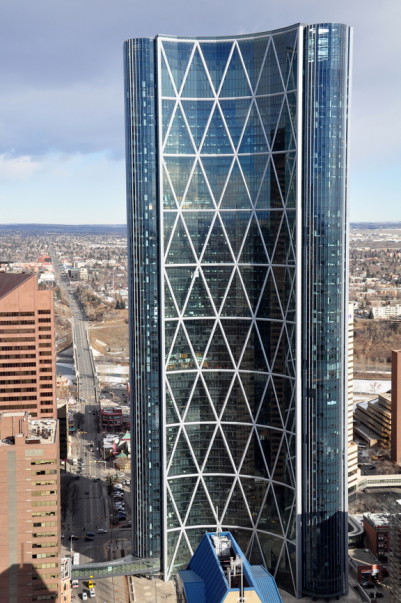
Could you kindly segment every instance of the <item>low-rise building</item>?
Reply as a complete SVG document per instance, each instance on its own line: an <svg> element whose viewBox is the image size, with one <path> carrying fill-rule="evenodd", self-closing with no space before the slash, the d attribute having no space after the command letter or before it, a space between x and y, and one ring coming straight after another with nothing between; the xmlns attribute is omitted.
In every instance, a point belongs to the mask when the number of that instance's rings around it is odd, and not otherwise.
<svg viewBox="0 0 401 603"><path fill-rule="evenodd" d="M365 513L363 517L363 524L366 537L366 544L368 549L375 555L387 555L390 547L390 518L389 514L381 513Z"/></svg>

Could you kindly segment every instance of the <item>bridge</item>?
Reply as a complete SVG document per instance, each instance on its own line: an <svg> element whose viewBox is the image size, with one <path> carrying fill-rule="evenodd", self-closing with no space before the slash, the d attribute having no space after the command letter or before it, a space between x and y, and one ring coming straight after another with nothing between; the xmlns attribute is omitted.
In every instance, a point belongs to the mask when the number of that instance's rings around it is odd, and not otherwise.
<svg viewBox="0 0 401 603"><path fill-rule="evenodd" d="M357 484L357 489L381 488L390 487L401 487L401 474L380 474L378 475L373 475L369 476L365 475L360 477Z"/></svg>
<svg viewBox="0 0 401 603"><path fill-rule="evenodd" d="M108 578L116 576L137 575L159 575L161 572L159 559L149 558L140 559L131 555L128 555L117 560L79 565L71 565L71 579L87 580L91 578L97 579L104 578Z"/></svg>

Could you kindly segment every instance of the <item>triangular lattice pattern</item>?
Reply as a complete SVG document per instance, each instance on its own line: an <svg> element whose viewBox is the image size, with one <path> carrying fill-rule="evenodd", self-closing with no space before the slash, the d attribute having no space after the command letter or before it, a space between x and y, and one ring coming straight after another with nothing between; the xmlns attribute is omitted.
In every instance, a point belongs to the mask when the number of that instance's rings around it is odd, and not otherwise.
<svg viewBox="0 0 401 603"><path fill-rule="evenodd" d="M160 128L163 170L160 184L163 207L164 306L166 441L168 560L170 573L186 563L202 531L221 525L237 534L254 560L264 563L274 574L286 567L291 582L295 532L295 289L296 93L296 30L288 31L285 44L268 35L252 40L226 41L160 41L162 94Z"/></svg>

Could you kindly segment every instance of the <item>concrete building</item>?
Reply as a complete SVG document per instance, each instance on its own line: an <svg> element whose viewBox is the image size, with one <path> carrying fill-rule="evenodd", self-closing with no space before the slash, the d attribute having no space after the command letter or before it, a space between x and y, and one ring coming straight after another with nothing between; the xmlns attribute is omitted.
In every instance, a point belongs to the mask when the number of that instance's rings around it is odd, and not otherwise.
<svg viewBox="0 0 401 603"><path fill-rule="evenodd" d="M60 540L60 487L57 421L53 419L33 419L25 412L4 412L0 413L0 563L0 600L18 603L56 599L60 594L60 560L59 556Z"/></svg>
<svg viewBox="0 0 401 603"><path fill-rule="evenodd" d="M310 25L298 24L273 31L247 35L199 38L168 36L128 40L125 45L127 184L132 425L135 456L133 471L133 553L138 556L159 558L162 574L168 578L189 561L203 533L220 525L233 532L248 558L264 564L283 588L300 596L333 597L347 593L347 374L348 370L347 227L348 104L351 31L346 25L326 23Z"/></svg>
<svg viewBox="0 0 401 603"><path fill-rule="evenodd" d="M347 351L348 361L348 373L347 377L348 389L348 403L347 426L348 454L348 492L350 493L356 489L359 474L358 463L358 448L357 444L354 440L354 434L353 381L353 356L354 334L354 308L352 302L348 306L348 347Z"/></svg>
<svg viewBox="0 0 401 603"><path fill-rule="evenodd" d="M15 411L28 411L32 417L56 417L55 345L54 336L53 292L49 290L38 290L36 276L31 274L0 273L0 410Z"/></svg>
<svg viewBox="0 0 401 603"><path fill-rule="evenodd" d="M391 457L394 462L401 464L401 350L392 351L392 376L391 399L391 422L392 426L391 435Z"/></svg>
<svg viewBox="0 0 401 603"><path fill-rule="evenodd" d="M375 445L379 442L386 444L390 441L392 420L391 405L391 393L388 392L377 395L379 396L369 401L360 402L356 404L354 416L355 422L354 430L357 435L364 440L371 446Z"/></svg>

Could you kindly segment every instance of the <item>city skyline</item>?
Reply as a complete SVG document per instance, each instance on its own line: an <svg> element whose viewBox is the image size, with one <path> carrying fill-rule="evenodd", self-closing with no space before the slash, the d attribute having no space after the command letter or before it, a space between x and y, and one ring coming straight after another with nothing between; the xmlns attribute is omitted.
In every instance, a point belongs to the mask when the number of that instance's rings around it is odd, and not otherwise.
<svg viewBox="0 0 401 603"><path fill-rule="evenodd" d="M121 100L123 81L121 50L124 39L172 31L182 35L235 35L244 32L278 28L290 23L335 21L351 24L355 29L353 72L353 97L351 105L351 141L350 216L352 221L401 219L398 200L401 127L398 117L399 79L393 67L401 62L401 46L397 29L401 8L392 2L349 3L343 0L330 7L314 0L307 3L290 0L277 3L272 11L259 0L251 0L245 11L241 2L231 3L229 12L209 0L191 7L177 0L165 4L136 6L127 0L122 0L117 11L110 3L90 1L79 7L79 20L72 6L43 0L33 5L25 0L16 3L8 0L3 5L0 44L2 60L0 71L2 82L1 98L2 112L0 128L2 142L0 161L2 223L108 223L110 219L109 207L113 205L112 222L125 223L125 197L123 104Z"/></svg>

